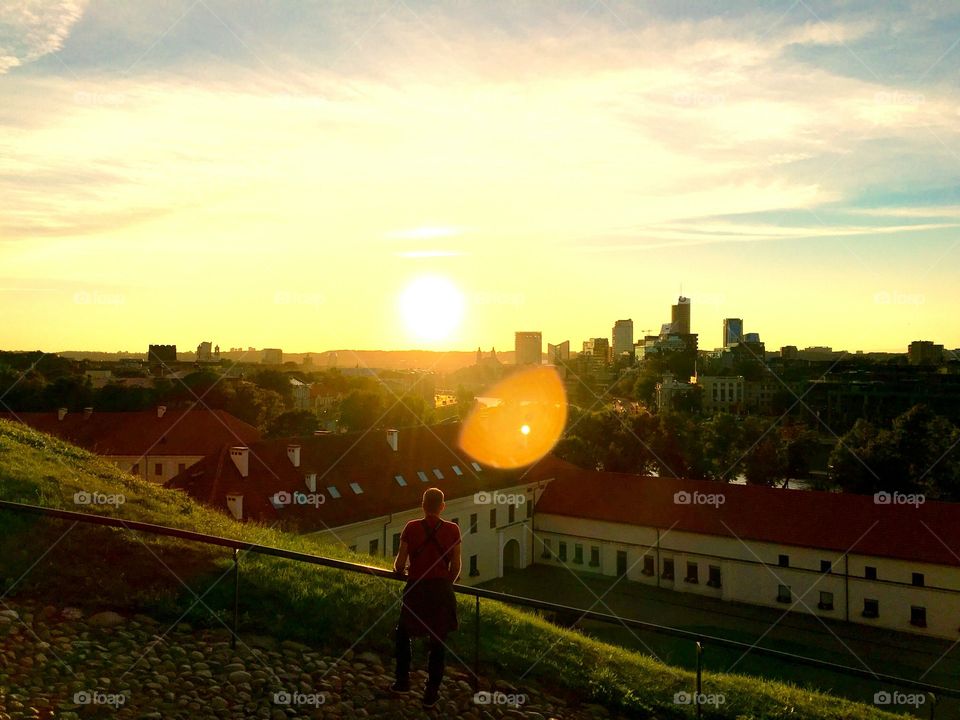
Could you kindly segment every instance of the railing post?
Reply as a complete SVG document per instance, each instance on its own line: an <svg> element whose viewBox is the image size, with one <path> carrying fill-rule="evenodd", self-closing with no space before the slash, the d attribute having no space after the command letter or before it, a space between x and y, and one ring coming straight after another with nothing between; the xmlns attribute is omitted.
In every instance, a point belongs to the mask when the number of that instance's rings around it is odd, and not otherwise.
<svg viewBox="0 0 960 720"><path fill-rule="evenodd" d="M240 580L239 557L239 550L236 548L233 549L234 575L234 601L233 624L233 631L231 639L231 648L235 650L238 631L239 607L239 584Z"/></svg>
<svg viewBox="0 0 960 720"><path fill-rule="evenodd" d="M694 698L694 702L696 707L696 717L701 719L701 708L700 699L702 695L702 664L703 646L702 642L698 641L696 643L696 693Z"/></svg>
<svg viewBox="0 0 960 720"><path fill-rule="evenodd" d="M480 646L480 598L478 594L475 598L475 616L474 639L474 652L473 673L474 677L473 682L473 688L475 693L479 692L479 668Z"/></svg>

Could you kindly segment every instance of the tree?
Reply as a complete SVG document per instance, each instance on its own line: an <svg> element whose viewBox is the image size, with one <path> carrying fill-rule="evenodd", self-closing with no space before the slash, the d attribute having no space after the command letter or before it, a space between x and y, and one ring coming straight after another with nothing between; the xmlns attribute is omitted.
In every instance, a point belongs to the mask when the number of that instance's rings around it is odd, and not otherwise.
<svg viewBox="0 0 960 720"><path fill-rule="evenodd" d="M352 390L343 400L340 405L340 421L343 426L352 431L366 430L374 426L383 411L382 406L382 399L379 393L367 390Z"/></svg>
<svg viewBox="0 0 960 720"><path fill-rule="evenodd" d="M293 400L292 391L292 387L290 383L290 377L287 373L272 369L270 370L262 370L255 373L251 379L256 385L266 390L270 390L278 394L281 398L285 407L291 407Z"/></svg>
<svg viewBox="0 0 960 720"><path fill-rule="evenodd" d="M414 395L407 395L402 397L390 407L384 418L384 423L391 427L407 427L428 424L433 420L433 408L429 407L422 397Z"/></svg>
<svg viewBox="0 0 960 720"><path fill-rule="evenodd" d="M266 436L270 438L311 436L319 427L319 420L312 412L301 410L295 410L282 413L273 419L267 427Z"/></svg>

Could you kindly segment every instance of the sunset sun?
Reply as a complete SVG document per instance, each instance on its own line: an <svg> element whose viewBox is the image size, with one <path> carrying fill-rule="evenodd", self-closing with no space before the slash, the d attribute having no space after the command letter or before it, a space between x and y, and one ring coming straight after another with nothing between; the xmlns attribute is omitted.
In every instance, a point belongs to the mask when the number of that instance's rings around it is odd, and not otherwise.
<svg viewBox="0 0 960 720"><path fill-rule="evenodd" d="M438 276L422 276L411 281L402 292L399 301L400 313L411 337L419 340L434 341L447 339L460 324L463 313L463 296L456 286L447 278Z"/></svg>

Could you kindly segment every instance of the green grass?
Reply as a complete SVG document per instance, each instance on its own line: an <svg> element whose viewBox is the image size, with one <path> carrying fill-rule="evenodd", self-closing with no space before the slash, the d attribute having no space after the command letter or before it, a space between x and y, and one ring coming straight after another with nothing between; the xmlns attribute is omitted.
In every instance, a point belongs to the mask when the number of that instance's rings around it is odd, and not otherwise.
<svg viewBox="0 0 960 720"><path fill-rule="evenodd" d="M181 618L195 626L221 627L232 619L233 587L231 552L175 539L0 511L0 592L92 609L143 610L171 623ZM0 421L0 499L122 517L370 564L384 561L254 524L240 524L181 495L130 476L85 451L11 423ZM693 689L692 673L554 626L531 613L484 600L481 619L482 675L503 685L532 684L601 704L630 717L673 718L694 717L693 707L673 704L674 693ZM241 637L252 634L288 638L338 651L353 647L390 657L399 583L247 553L241 560ZM724 705L704 707L704 717L737 720L768 718L833 720L895 717L874 708L788 685L742 675L704 674L704 693L725 695ZM473 601L464 597L460 605L461 631L450 637L451 652L469 664L473 653ZM125 495L121 506L75 506L74 493L83 491Z"/></svg>

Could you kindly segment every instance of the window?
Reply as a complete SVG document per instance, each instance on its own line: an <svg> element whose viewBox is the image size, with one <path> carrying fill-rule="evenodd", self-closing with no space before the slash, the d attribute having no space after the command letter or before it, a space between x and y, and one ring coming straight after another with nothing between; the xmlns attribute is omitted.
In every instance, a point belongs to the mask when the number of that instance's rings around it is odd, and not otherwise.
<svg viewBox="0 0 960 720"><path fill-rule="evenodd" d="M591 546L591 556L589 565L593 567L600 567L600 548L596 546Z"/></svg>
<svg viewBox="0 0 960 720"><path fill-rule="evenodd" d="M155 466L154 471L155 475L160 476L163 474L163 467L162 463L155 463Z"/></svg>
<svg viewBox="0 0 960 720"><path fill-rule="evenodd" d="M421 471L417 471L417 475L421 482L428 482L428 477L425 472Z"/></svg>
<svg viewBox="0 0 960 720"><path fill-rule="evenodd" d="M558 557L561 562L566 562L567 558L567 543L561 540L559 543Z"/></svg>
<svg viewBox="0 0 960 720"><path fill-rule="evenodd" d="M865 599L862 614L863 617L868 618L879 618L879 602L875 599Z"/></svg>
<svg viewBox="0 0 960 720"><path fill-rule="evenodd" d="M778 565L781 567L789 567L789 556L784 554L780 554L778 558Z"/></svg>
<svg viewBox="0 0 960 720"><path fill-rule="evenodd" d="M407 483L403 476L404 475L396 475L395 478L396 481L399 486L403 487L407 486Z"/></svg>
<svg viewBox="0 0 960 720"><path fill-rule="evenodd" d="M652 576L655 574L654 563L654 559L651 555L646 555L643 559L643 565L642 574L648 576Z"/></svg>
<svg viewBox="0 0 960 720"><path fill-rule="evenodd" d="M786 603L790 603L792 598L791 588L788 586L780 584L778 587L777 602Z"/></svg>
<svg viewBox="0 0 960 720"><path fill-rule="evenodd" d="M182 473L184 472L186 468L186 464L184 463L178 463L178 473Z"/></svg>
<svg viewBox="0 0 960 720"><path fill-rule="evenodd" d="M912 575L912 586L923 587L925 584L925 578L923 573L914 572Z"/></svg>
<svg viewBox="0 0 960 720"><path fill-rule="evenodd" d="M911 625L919 627L927 627L926 614L926 608L919 606L911 606L910 621Z"/></svg>
<svg viewBox="0 0 960 720"><path fill-rule="evenodd" d="M131 471L134 475L135 474L139 475L140 470L140 466L139 463L134 463L132 466Z"/></svg>
<svg viewBox="0 0 960 720"><path fill-rule="evenodd" d="M497 508L491 508L489 512L489 524L490 528L496 528L497 524Z"/></svg>
<svg viewBox="0 0 960 720"><path fill-rule="evenodd" d="M369 555L377 555L379 551L379 543L378 539L374 539L369 542Z"/></svg>
<svg viewBox="0 0 960 720"><path fill-rule="evenodd" d="M820 560L820 571L823 573L830 573L832 570L832 563L828 560Z"/></svg>
<svg viewBox="0 0 960 720"><path fill-rule="evenodd" d="M516 507L511 503L508 507L508 523L511 523L515 522L515 513Z"/></svg>
<svg viewBox="0 0 960 720"><path fill-rule="evenodd" d="M469 567L469 577L475 577L479 576L478 561L478 556L475 554L470 556Z"/></svg>
<svg viewBox="0 0 960 720"><path fill-rule="evenodd" d="M478 472L481 472L482 470L481 466L476 462L472 462L471 464L474 470Z"/></svg>
<svg viewBox="0 0 960 720"><path fill-rule="evenodd" d="M351 489L354 493L358 495L363 493L363 491L359 484L355 482L351 482L349 485Z"/></svg>
<svg viewBox="0 0 960 720"><path fill-rule="evenodd" d="M393 533L392 538L392 553L395 557L399 552L401 541L401 537L400 533Z"/></svg>
<svg viewBox="0 0 960 720"><path fill-rule="evenodd" d="M877 571L876 567L870 566L865 566L864 577L869 580L877 580Z"/></svg>
<svg viewBox="0 0 960 720"><path fill-rule="evenodd" d="M525 502L526 508L526 518L529 519L532 517L533 503L529 500L527 500L526 504Z"/></svg>
<svg viewBox="0 0 960 720"><path fill-rule="evenodd" d="M458 465L453 465L452 468L456 476L462 476L463 474L462 470L461 469Z"/></svg>
<svg viewBox="0 0 960 720"><path fill-rule="evenodd" d="M712 565L708 567L709 577L707 585L714 588L719 588L722 586L721 577L721 567Z"/></svg>
<svg viewBox="0 0 960 720"><path fill-rule="evenodd" d="M818 608L822 610L832 610L834 607L834 597L832 592L821 591L819 594L819 599Z"/></svg>
<svg viewBox="0 0 960 720"><path fill-rule="evenodd" d="M685 582L697 584L699 580L698 564L695 562L687 562L687 569L685 578Z"/></svg>
<svg viewBox="0 0 960 720"><path fill-rule="evenodd" d="M434 476L439 480L440 479L444 479L444 476L442 472L439 468L434 468L433 471Z"/></svg>
<svg viewBox="0 0 960 720"><path fill-rule="evenodd" d="M583 564L583 544L576 543L574 549L574 563L579 564Z"/></svg>
<svg viewBox="0 0 960 720"><path fill-rule="evenodd" d="M475 512L470 515L469 534L477 534L478 530L478 516Z"/></svg>
<svg viewBox="0 0 960 720"><path fill-rule="evenodd" d="M552 542L549 538L543 540L543 550L540 558L546 559L550 559L552 556Z"/></svg>
<svg viewBox="0 0 960 720"><path fill-rule="evenodd" d="M663 570L661 575L662 579L667 580L674 580L674 561L671 559L663 559Z"/></svg>
<svg viewBox="0 0 960 720"><path fill-rule="evenodd" d="M328 486L327 489L328 493L332 498L337 499L341 497L339 490L334 486Z"/></svg>

